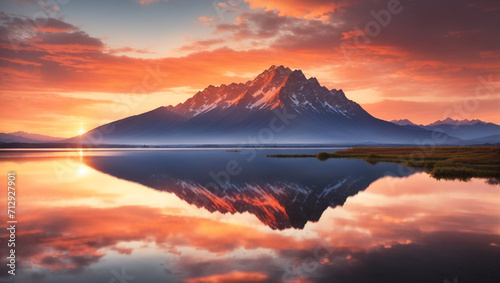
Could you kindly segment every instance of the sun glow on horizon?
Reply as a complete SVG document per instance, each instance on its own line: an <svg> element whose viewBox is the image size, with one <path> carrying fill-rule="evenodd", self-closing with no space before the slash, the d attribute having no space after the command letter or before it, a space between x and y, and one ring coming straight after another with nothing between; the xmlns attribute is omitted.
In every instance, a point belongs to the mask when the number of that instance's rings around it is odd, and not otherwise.
<svg viewBox="0 0 500 283"><path fill-rule="evenodd" d="M84 129L80 128L78 131L78 135L81 135L85 133L86 131Z"/></svg>

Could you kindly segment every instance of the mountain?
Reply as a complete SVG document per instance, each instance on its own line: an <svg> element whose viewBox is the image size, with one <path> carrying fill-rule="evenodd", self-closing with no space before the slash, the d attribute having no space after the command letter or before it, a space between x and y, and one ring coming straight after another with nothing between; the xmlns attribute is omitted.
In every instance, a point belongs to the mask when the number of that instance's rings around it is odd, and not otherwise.
<svg viewBox="0 0 500 283"><path fill-rule="evenodd" d="M433 138L431 131L409 129L373 117L354 101L348 99L342 90L330 89L320 85L316 78L307 79L300 70L293 70L280 66L273 66L252 80L244 83L208 87L183 103L173 106L161 107L149 112L110 123L92 130L81 136L66 141L99 144L278 144L345 143L361 143L414 144L421 140ZM456 138L447 137L446 142L458 141Z"/></svg>
<svg viewBox="0 0 500 283"><path fill-rule="evenodd" d="M446 118L427 125L417 125L406 119L398 120L393 120L390 122L404 127L408 129L418 130L420 128L431 131L437 131L446 133L447 135L466 140L465 142L455 142L461 144L466 144L497 143L498 141L497 137L500 135L500 126L493 123L488 123L477 119L471 120L466 119L464 120L455 120L450 118Z"/></svg>
<svg viewBox="0 0 500 283"><path fill-rule="evenodd" d="M40 142L53 142L63 140L63 138L55 137L44 135L39 134L29 133L22 131L16 131L18 132L9 133L9 135L12 135L25 138L28 139Z"/></svg>
<svg viewBox="0 0 500 283"><path fill-rule="evenodd" d="M22 132L24 131L16 131L18 132L8 133L0 133L0 143L32 143L51 142L55 142L63 140L63 138L58 138L44 135Z"/></svg>
<svg viewBox="0 0 500 283"><path fill-rule="evenodd" d="M10 134L2 133L0 133L0 143L38 143L39 141Z"/></svg>
<svg viewBox="0 0 500 283"><path fill-rule="evenodd" d="M401 119L399 120L395 120L389 121L392 123L402 126L419 126L406 119Z"/></svg>
<svg viewBox="0 0 500 283"><path fill-rule="evenodd" d="M486 124L487 123L477 119L471 120L466 119L462 120L455 120L448 117L449 118L447 118L443 120L439 120L435 122L428 125L426 126L430 126L449 125L474 125L479 123L484 124Z"/></svg>
<svg viewBox="0 0 500 283"><path fill-rule="evenodd" d="M500 126L493 123L488 123L483 121L477 120L455 120L448 118L447 119L430 124L426 126L421 126L425 129L433 131L440 131L445 133L451 136L466 140L475 140L475 142L479 142L483 138L489 142L493 142L495 140L487 137L493 137L500 134Z"/></svg>

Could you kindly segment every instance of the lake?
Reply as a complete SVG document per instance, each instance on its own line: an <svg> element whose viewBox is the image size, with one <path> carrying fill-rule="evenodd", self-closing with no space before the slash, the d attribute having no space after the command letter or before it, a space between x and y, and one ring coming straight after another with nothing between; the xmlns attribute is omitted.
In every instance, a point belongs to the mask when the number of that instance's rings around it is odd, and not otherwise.
<svg viewBox="0 0 500 283"><path fill-rule="evenodd" d="M101 282L105 283L146 282L434 282L500 282L500 187L496 182L483 179L473 179L468 182L437 180L424 173L390 163L370 164L362 160L346 159L331 159L322 162L314 158L269 158L267 154L287 154L332 152L338 149L247 149L237 151L233 149L51 150L0 150L1 183L5 189L0 198L3 209L7 206L7 172L16 172L16 276L8 275L5 258L9 251L7 244L7 212L2 209L1 282Z"/></svg>

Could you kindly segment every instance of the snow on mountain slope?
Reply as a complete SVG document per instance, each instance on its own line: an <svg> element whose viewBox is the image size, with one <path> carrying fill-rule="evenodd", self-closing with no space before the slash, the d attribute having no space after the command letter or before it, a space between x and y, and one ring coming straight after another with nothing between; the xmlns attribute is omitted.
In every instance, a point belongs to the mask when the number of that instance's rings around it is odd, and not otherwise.
<svg viewBox="0 0 500 283"><path fill-rule="evenodd" d="M304 110L312 110L318 112L329 112L347 116L355 107L349 103L342 90L330 90L320 85L318 81L314 78L306 79L302 71L298 70L293 71L282 66L273 66L259 75L255 79L244 84L239 84L221 85L220 87L210 86L195 95L185 102L173 107L169 107L169 110L186 117L192 117L209 112L216 109L225 109L231 107L243 108L251 110L273 109L282 106L291 106L299 111Z"/></svg>

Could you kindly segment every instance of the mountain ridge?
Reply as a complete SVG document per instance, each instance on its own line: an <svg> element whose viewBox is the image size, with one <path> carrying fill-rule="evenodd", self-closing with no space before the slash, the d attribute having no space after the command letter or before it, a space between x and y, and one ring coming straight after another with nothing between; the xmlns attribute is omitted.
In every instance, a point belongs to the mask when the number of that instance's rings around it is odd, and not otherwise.
<svg viewBox="0 0 500 283"><path fill-rule="evenodd" d="M17 136L10 134L4 133L0 133L0 143L38 143L39 141L18 136Z"/></svg>
<svg viewBox="0 0 500 283"><path fill-rule="evenodd" d="M443 120L439 120L433 123L431 123L425 126L430 126L449 125L474 125L479 123L484 124L488 123L477 119L470 120L466 119L460 120L455 120L449 117Z"/></svg>
<svg viewBox="0 0 500 283"><path fill-rule="evenodd" d="M413 123L407 119L393 120L390 122L406 128L411 127L415 128L417 127L428 130L443 132L451 136L460 138L468 141L467 143L478 141L483 141L486 143L496 143L500 142L498 138L500 134L500 125L476 119L470 120L466 119L462 120L456 120L449 117L448 118L424 125L418 125Z"/></svg>
<svg viewBox="0 0 500 283"><path fill-rule="evenodd" d="M45 135L33 133L30 133L22 131L15 131L17 132L8 133L8 134L33 140L43 142L50 142L57 141L65 139L64 138Z"/></svg>
<svg viewBox="0 0 500 283"><path fill-rule="evenodd" d="M429 127L427 126L449 125L456 125L454 126L467 125L486 124L493 124L498 125L496 124L491 122L487 122L479 119L474 119L470 120L466 119L460 120L447 117L447 118L430 123L426 125L422 124L418 124L414 123L408 119L396 119L389 121L392 123L402 126L410 125L414 126Z"/></svg>
<svg viewBox="0 0 500 283"><path fill-rule="evenodd" d="M24 132L25 131L16 131L18 132L6 133L0 133L0 143L32 143L53 142L57 142L62 140L65 138L61 138L44 135Z"/></svg>

